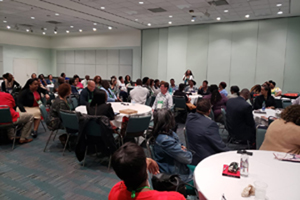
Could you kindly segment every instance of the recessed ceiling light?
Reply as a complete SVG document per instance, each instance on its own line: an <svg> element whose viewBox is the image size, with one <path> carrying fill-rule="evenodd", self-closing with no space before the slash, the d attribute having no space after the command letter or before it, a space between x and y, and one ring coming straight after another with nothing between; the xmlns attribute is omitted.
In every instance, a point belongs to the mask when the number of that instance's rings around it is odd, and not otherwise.
<svg viewBox="0 0 300 200"><path fill-rule="evenodd" d="M56 16L59 16L59 13L55 13Z"/></svg>
<svg viewBox="0 0 300 200"><path fill-rule="evenodd" d="M107 28L110 30L113 28L110 26Z"/></svg>
<svg viewBox="0 0 300 200"><path fill-rule="evenodd" d="M172 24L171 20L170 22L167 23Z"/></svg>
<svg viewBox="0 0 300 200"><path fill-rule="evenodd" d="M135 19L135 21L138 21L138 19Z"/></svg>
<svg viewBox="0 0 300 200"><path fill-rule="evenodd" d="M280 7L283 5L280 3L279 3L275 6Z"/></svg>
<svg viewBox="0 0 300 200"><path fill-rule="evenodd" d="M12 27L8 26L7 25L7 29L10 29Z"/></svg>
<svg viewBox="0 0 300 200"><path fill-rule="evenodd" d="M248 13L246 16L245 14L245 18L249 18L250 16Z"/></svg>
<svg viewBox="0 0 300 200"><path fill-rule="evenodd" d="M97 25L97 23L93 23L93 25Z"/></svg>
<svg viewBox="0 0 300 200"><path fill-rule="evenodd" d="M139 2L139 4L144 4L144 2Z"/></svg>
<svg viewBox="0 0 300 200"><path fill-rule="evenodd" d="M66 30L66 33L69 33L69 30Z"/></svg>
<svg viewBox="0 0 300 200"><path fill-rule="evenodd" d="M195 19L191 19L191 22L195 22Z"/></svg>
<svg viewBox="0 0 300 200"><path fill-rule="evenodd" d="M106 9L104 8L106 7L101 7L102 10Z"/></svg>
<svg viewBox="0 0 300 200"><path fill-rule="evenodd" d="M31 30L27 29L26 28L26 32L29 32Z"/></svg>
<svg viewBox="0 0 300 200"><path fill-rule="evenodd" d="M79 28L79 32L82 32L84 30L80 29Z"/></svg>
<svg viewBox="0 0 300 200"><path fill-rule="evenodd" d="M170 15L169 18L172 18L174 16Z"/></svg>
<svg viewBox="0 0 300 200"><path fill-rule="evenodd" d="M225 13L229 12L229 10L224 10Z"/></svg>
<svg viewBox="0 0 300 200"><path fill-rule="evenodd" d="M54 34L57 34L57 31L54 31Z"/></svg>
<svg viewBox="0 0 300 200"><path fill-rule="evenodd" d="M283 11L280 10L280 12L279 10L277 14L281 15L282 13L283 15Z"/></svg>
<svg viewBox="0 0 300 200"><path fill-rule="evenodd" d="M70 28L74 28L74 26L70 26Z"/></svg>
<svg viewBox="0 0 300 200"><path fill-rule="evenodd" d="M7 23L8 22L4 20L3 23Z"/></svg>
<svg viewBox="0 0 300 200"><path fill-rule="evenodd" d="M31 17L31 19L35 19L35 17Z"/></svg>
<svg viewBox="0 0 300 200"><path fill-rule="evenodd" d="M151 23L146 24L149 26L151 26Z"/></svg>
<svg viewBox="0 0 300 200"><path fill-rule="evenodd" d="M43 36L44 35L47 33L43 32Z"/></svg>
<svg viewBox="0 0 300 200"><path fill-rule="evenodd" d="M93 28L93 31L97 31L97 29L95 28Z"/></svg>
<svg viewBox="0 0 300 200"><path fill-rule="evenodd" d="M219 17L215 18L219 21L221 20L221 17Z"/></svg>

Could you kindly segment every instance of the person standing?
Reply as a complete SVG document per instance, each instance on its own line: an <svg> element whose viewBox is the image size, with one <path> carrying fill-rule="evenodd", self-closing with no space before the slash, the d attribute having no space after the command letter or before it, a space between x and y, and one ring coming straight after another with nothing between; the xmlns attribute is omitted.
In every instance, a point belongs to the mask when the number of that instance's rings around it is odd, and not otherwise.
<svg viewBox="0 0 300 200"><path fill-rule="evenodd" d="M183 80L185 85L188 85L189 84L189 80L193 80L193 78L194 78L191 70L187 70L184 75L182 80Z"/></svg>

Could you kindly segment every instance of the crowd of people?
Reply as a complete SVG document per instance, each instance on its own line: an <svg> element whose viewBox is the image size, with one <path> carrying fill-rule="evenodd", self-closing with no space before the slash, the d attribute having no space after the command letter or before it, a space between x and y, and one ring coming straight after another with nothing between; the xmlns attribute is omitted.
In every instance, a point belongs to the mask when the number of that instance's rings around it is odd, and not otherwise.
<svg viewBox="0 0 300 200"><path fill-rule="evenodd" d="M126 199L139 193L139 198L151 199L160 196L166 199L185 199L182 195L172 192L162 192L152 191L149 186L147 169L154 173L178 174L183 182L193 185L193 172L196 165L204 159L214 154L230 150L220 136L218 123L224 124L229 134L228 140L243 144L255 144L256 126L253 115L253 110L264 108L275 109L277 106L274 98L283 94L281 90L272 79L260 85L253 86L250 91L246 88L240 90L239 86L231 86L230 91L226 91L227 85L223 80L217 85L213 84L209 85L207 80L203 80L201 87L196 87L195 78L191 70L186 70L181 83L177 86L174 79L170 79L170 82L144 77L133 82L130 76L121 77L112 76L110 80L104 80L98 75L92 79L87 74L82 81L77 74L68 79L64 73L55 80L51 74L47 78L42 74L38 76L33 73L22 89L14 79L13 75L9 73L3 75L4 80L1 86L0 99L1 105L9 106L13 122L23 124L23 127L19 141L20 144L31 142L30 134L35 139L38 135L38 129L41 119L41 113L39 107L46 100L50 100L50 93L57 93L58 97L52 101L49 115L50 119L58 119L60 110L71 110L68 100L69 95L77 96L79 105L86 106L88 115L103 115L114 121L115 116L112 106L107 102L129 102L141 104L145 104L149 98L156 97L152 105L154 126L152 132L152 136L155 141L153 148L155 160L146 157L142 147L132 143L126 143L115 152L112 158L112 165L117 175L122 181L116 184L111 191L108 199ZM300 97L290 106L281 113L281 119L276 120L269 126L261 149L266 150L279 151L300 154ZM185 123L188 148L181 143L176 132L176 123L173 110L174 106L173 96L178 97L185 97L188 113ZM202 95L201 99L192 105L190 95ZM7 136L10 140L14 139L13 129L9 128ZM19 88L17 96L11 96L16 88ZM51 126L62 127L61 122L57 120L57 124ZM112 125L113 129L118 129Z"/></svg>

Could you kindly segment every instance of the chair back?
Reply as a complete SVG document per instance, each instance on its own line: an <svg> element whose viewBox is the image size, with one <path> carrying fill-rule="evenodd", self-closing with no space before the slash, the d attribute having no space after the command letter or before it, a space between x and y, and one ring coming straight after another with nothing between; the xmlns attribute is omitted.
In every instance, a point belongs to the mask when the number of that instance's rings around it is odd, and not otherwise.
<svg viewBox="0 0 300 200"><path fill-rule="evenodd" d="M89 136L101 137L101 131L102 133L101 126L94 120L90 120L86 126L87 127L86 130L87 132L85 133Z"/></svg>
<svg viewBox="0 0 300 200"><path fill-rule="evenodd" d="M148 106L152 107L155 101L156 97L157 96L151 96L151 98L150 105Z"/></svg>
<svg viewBox="0 0 300 200"><path fill-rule="evenodd" d="M185 143L187 143L185 145L188 150L189 148L189 141L188 140L186 128L184 126L183 131L185 139Z"/></svg>
<svg viewBox="0 0 300 200"><path fill-rule="evenodd" d="M226 112L224 108L221 108L222 118L222 119L224 123L225 129L227 129L226 115Z"/></svg>
<svg viewBox="0 0 300 200"><path fill-rule="evenodd" d="M62 122L63 126L67 129L68 132L68 129L75 131L78 131L79 127L79 124L77 116L75 112L65 111L60 110L60 115Z"/></svg>
<svg viewBox="0 0 300 200"><path fill-rule="evenodd" d="M155 139L153 136L149 138L146 143L147 148L150 158L152 158L154 161L155 159L153 148L153 144L155 143Z"/></svg>
<svg viewBox="0 0 300 200"><path fill-rule="evenodd" d="M275 104L276 108L283 108L283 103L281 99L275 99Z"/></svg>
<svg viewBox="0 0 300 200"><path fill-rule="evenodd" d="M11 114L9 106L5 105L0 105L0 124L5 123L5 124L9 123L13 123Z"/></svg>
<svg viewBox="0 0 300 200"><path fill-rule="evenodd" d="M46 123L46 125L49 120L48 114L46 110L46 108L42 103L39 107L43 118Z"/></svg>
<svg viewBox="0 0 300 200"><path fill-rule="evenodd" d="M214 115L213 109L211 109L211 113L210 111L209 117L214 121L215 120Z"/></svg>
<svg viewBox="0 0 300 200"><path fill-rule="evenodd" d="M70 108L71 110L75 110L76 107L78 107L79 103L76 97L71 97L68 102L70 103Z"/></svg>
<svg viewBox="0 0 300 200"><path fill-rule="evenodd" d="M256 130L256 149L259 149L262 144L264 140L267 129L267 127L265 126L258 126Z"/></svg>
<svg viewBox="0 0 300 200"><path fill-rule="evenodd" d="M283 106L284 109L289 106L292 105L291 101L287 100L285 100L282 102Z"/></svg>
<svg viewBox="0 0 300 200"><path fill-rule="evenodd" d="M143 135L144 131L148 130L149 124L150 124L151 116L143 116L139 117L129 117L129 119L126 130L126 133L135 137ZM133 135L133 133L140 133L137 135Z"/></svg>
<svg viewBox="0 0 300 200"><path fill-rule="evenodd" d="M184 97L178 96L173 96L173 104L175 105L174 107L175 111L184 111L188 110L186 108L186 101Z"/></svg>

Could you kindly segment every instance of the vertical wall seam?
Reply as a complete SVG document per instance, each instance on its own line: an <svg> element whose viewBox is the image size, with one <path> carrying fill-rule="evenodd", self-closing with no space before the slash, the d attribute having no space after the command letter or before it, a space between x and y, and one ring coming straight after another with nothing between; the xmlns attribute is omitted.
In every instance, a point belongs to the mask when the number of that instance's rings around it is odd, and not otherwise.
<svg viewBox="0 0 300 200"><path fill-rule="evenodd" d="M258 42L259 38L259 35L260 23L258 20L257 27L258 25L257 30L257 34L256 47L257 45L256 50L256 56L255 69L254 84L255 86L256 84L256 78L257 74L256 76L257 69L258 55L258 46L259 40Z"/></svg>
<svg viewBox="0 0 300 200"><path fill-rule="evenodd" d="M287 62L286 64L287 60L287 52L288 40L289 32L288 30L290 29L288 29L290 21L287 17L286 30L286 35L285 50L284 63L283 76L282 89L283 91L285 80L286 66Z"/></svg>
<svg viewBox="0 0 300 200"><path fill-rule="evenodd" d="M231 49L230 54L230 60L229 64L230 62L229 71L229 86L231 86L231 73L232 65L231 67L232 63L232 56L233 58L232 53L232 48L233 44L232 46L233 43L232 38L233 32L231 27L230 32L231 35L230 36L231 47L230 51ZM233 26L232 23L231 26Z"/></svg>
<svg viewBox="0 0 300 200"><path fill-rule="evenodd" d="M208 45L207 52L207 57L206 72L206 80L208 80L208 75L209 61L209 56L210 42L210 33L211 25L208 25L208 31L207 32L208 36L207 39L208 37L207 42L207 47Z"/></svg>

